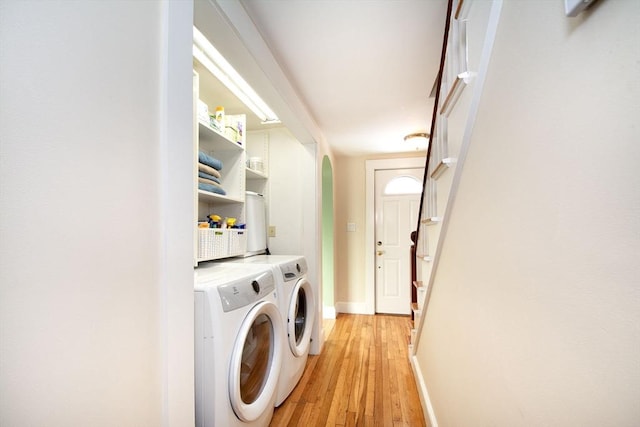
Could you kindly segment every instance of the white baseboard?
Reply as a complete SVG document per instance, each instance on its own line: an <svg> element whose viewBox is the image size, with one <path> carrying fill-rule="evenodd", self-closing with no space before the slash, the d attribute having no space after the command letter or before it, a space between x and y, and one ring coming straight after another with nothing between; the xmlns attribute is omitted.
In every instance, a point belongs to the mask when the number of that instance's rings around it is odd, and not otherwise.
<svg viewBox="0 0 640 427"><path fill-rule="evenodd" d="M411 364L414 375L416 382L422 406L424 417L429 420L430 425L433 427L438 427L437 421L429 396L424 378L421 371L415 355L410 356Z"/></svg>
<svg viewBox="0 0 640 427"><path fill-rule="evenodd" d="M323 306L323 318L326 319L335 319L336 317L336 311L335 307Z"/></svg>
<svg viewBox="0 0 640 427"><path fill-rule="evenodd" d="M337 313L360 314L372 314L367 311L365 303L345 302L337 302L335 305L335 309Z"/></svg>

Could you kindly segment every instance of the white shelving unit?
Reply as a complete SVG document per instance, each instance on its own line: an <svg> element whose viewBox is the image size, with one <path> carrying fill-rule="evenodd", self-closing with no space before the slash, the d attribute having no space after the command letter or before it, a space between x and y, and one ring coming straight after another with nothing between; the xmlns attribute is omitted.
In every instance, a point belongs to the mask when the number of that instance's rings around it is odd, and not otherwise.
<svg viewBox="0 0 640 427"><path fill-rule="evenodd" d="M200 262L242 255L246 252L246 234L249 230L227 230L198 228L198 223L207 219L208 215L215 214L223 218L236 218L237 223L241 224L245 222L245 200L246 190L264 194L267 188L268 172L269 135L267 131L247 132L247 119L245 114L226 115L225 120L228 126L233 124L235 129L243 129L240 133L233 131L227 134L223 133L198 117L197 106L199 99L207 104L210 109L215 107L220 102L215 97L215 92L208 87L200 87L203 81L211 81L212 76L208 75L202 80L199 73L208 73L206 69L198 66L194 71L194 202L196 216L194 220L194 266ZM198 155L199 151L220 160L222 164L220 184L225 193L224 195L203 190L198 188ZM260 158L263 166L262 170L248 168L248 160L251 156Z"/></svg>
<svg viewBox="0 0 640 427"><path fill-rule="evenodd" d="M246 236L243 231L198 228L198 222L205 220L211 214L219 215L222 219L229 218L236 218L237 223L244 223L244 206L246 185L245 168L246 157L245 148L245 135L231 132L228 136L198 118L197 109L194 113L195 130L194 140L194 203L197 207L194 220L195 240L194 256L195 264L199 262L233 256L242 255L245 251ZM200 151L221 161L222 163L220 185L226 194L220 194L203 190L198 188L198 155ZM207 99L204 95L205 91L201 91L199 74L194 70L194 96L208 105L215 105L215 99ZM246 117L242 115L232 115L226 117L227 123L238 123L243 130L246 126Z"/></svg>

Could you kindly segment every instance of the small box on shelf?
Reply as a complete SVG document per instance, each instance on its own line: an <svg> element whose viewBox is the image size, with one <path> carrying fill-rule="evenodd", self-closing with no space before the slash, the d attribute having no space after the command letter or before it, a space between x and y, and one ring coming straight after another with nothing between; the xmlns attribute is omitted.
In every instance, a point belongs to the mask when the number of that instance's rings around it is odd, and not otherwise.
<svg viewBox="0 0 640 427"><path fill-rule="evenodd" d="M244 131L246 121L246 117L243 113L242 115L229 115L225 116L225 128L224 133L225 137L232 141L241 146L245 146Z"/></svg>

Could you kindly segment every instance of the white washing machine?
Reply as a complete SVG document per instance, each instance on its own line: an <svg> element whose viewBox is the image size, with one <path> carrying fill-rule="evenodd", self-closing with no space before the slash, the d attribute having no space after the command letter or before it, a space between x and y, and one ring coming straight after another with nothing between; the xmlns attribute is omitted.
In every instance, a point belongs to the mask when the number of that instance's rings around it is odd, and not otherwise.
<svg viewBox="0 0 640 427"><path fill-rule="evenodd" d="M245 269L231 268L223 263L197 267L195 274L195 404L197 427L266 427L272 418L283 357L283 327L280 313L278 309L274 275L271 269L261 265L249 266Z"/></svg>
<svg viewBox="0 0 640 427"><path fill-rule="evenodd" d="M316 313L314 290L307 278L307 264L304 256L270 255L258 255L232 261L231 263L245 266L254 265L272 266L275 277L280 311L286 331L283 344L283 365L277 391L276 406L282 404L298 383L304 372L311 343L311 334Z"/></svg>

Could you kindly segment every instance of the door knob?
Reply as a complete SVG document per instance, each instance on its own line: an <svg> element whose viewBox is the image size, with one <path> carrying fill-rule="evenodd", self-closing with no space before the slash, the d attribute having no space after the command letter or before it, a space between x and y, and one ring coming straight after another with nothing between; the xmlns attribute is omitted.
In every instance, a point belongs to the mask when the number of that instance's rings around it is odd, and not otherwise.
<svg viewBox="0 0 640 427"><path fill-rule="evenodd" d="M380 256L384 254L384 251L379 250L378 252L377 250L377 255Z"/></svg>

